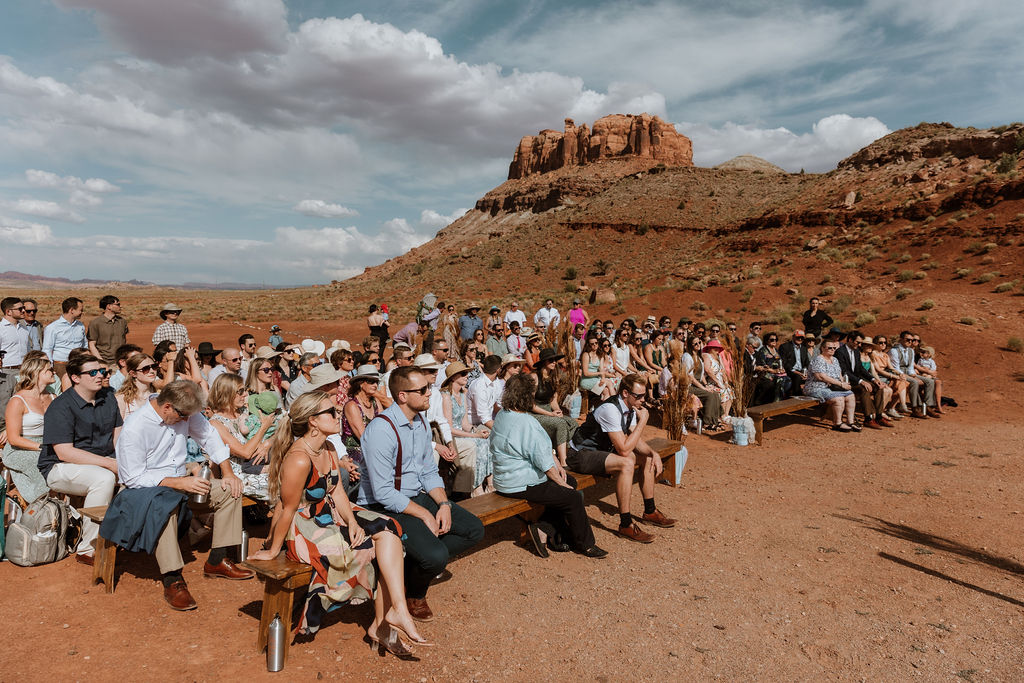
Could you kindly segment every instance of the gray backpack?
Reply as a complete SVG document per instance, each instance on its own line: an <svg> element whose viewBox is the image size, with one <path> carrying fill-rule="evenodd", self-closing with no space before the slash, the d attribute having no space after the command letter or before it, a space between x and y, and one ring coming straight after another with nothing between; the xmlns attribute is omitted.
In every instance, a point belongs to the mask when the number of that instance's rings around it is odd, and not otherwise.
<svg viewBox="0 0 1024 683"><path fill-rule="evenodd" d="M19 520L11 523L7 530L4 554L11 562L19 566L36 566L61 560L74 551L81 537L82 522L80 514L66 502L52 498L44 497L35 501L24 510Z"/></svg>

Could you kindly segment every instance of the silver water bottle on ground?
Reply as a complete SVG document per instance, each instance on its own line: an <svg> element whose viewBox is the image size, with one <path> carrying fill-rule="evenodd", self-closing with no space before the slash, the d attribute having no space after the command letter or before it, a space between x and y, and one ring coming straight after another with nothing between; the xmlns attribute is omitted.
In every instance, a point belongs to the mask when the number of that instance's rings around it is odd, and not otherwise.
<svg viewBox="0 0 1024 683"><path fill-rule="evenodd" d="M267 651L267 670L270 672L277 672L283 670L286 630L279 614L275 614L275 616L268 628Z"/></svg>
<svg viewBox="0 0 1024 683"><path fill-rule="evenodd" d="M703 423L701 417L696 418L696 433L701 436L702 432Z"/></svg>
<svg viewBox="0 0 1024 683"><path fill-rule="evenodd" d="M239 561L246 561L248 556L249 537L249 533L243 528L241 535L241 542L239 552Z"/></svg>
<svg viewBox="0 0 1024 683"><path fill-rule="evenodd" d="M209 491L205 493L194 493L191 498L192 502L198 505L204 505L208 503L209 497ZM198 477L204 479L209 482L212 480L212 472L208 463L204 462L199 472Z"/></svg>

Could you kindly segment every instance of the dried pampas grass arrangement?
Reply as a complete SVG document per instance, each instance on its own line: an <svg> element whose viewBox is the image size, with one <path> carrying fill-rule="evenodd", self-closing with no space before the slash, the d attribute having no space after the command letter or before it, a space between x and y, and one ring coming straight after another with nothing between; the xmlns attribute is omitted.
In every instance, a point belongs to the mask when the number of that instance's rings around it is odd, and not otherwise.
<svg viewBox="0 0 1024 683"><path fill-rule="evenodd" d="M742 418L747 417L747 409L752 399L754 390L754 376L746 372L745 353L745 340L743 336L726 333L721 336L721 340L726 350L730 353L732 361L732 370L729 380L735 396L731 409L734 416Z"/></svg>
<svg viewBox="0 0 1024 683"><path fill-rule="evenodd" d="M669 367L672 379L668 392L662 398L662 426L666 431L669 439L678 441L682 440L686 417L690 400L690 389L691 379L686 367L682 362L684 351L683 343L673 339L669 344Z"/></svg>

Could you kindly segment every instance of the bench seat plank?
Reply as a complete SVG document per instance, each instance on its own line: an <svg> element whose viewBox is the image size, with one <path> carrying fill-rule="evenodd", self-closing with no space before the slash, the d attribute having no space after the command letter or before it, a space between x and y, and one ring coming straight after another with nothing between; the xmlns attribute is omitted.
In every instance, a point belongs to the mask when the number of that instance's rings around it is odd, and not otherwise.
<svg viewBox="0 0 1024 683"><path fill-rule="evenodd" d="M808 408L821 405L815 398L801 398L793 397L786 400L749 407L746 414L755 421L755 440L758 445L762 445L764 422L766 418L799 411Z"/></svg>

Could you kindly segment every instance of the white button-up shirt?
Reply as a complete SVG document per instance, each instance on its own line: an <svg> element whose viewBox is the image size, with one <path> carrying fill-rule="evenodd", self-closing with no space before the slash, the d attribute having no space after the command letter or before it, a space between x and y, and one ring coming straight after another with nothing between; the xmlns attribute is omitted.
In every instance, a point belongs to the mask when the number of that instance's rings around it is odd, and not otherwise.
<svg viewBox="0 0 1024 683"><path fill-rule="evenodd" d="M29 328L21 321L14 323L3 317L0 321L0 349L6 352L2 362L4 367L20 366L25 356L30 349L30 339Z"/></svg>
<svg viewBox="0 0 1024 683"><path fill-rule="evenodd" d="M230 451L206 417L200 413L193 414L187 421L181 421L168 426L157 413L150 399L142 408L130 414L125 421L115 448L120 482L130 488L145 488L158 486L164 478L186 476L186 438L191 436L208 455L214 464L220 464L229 458Z"/></svg>
<svg viewBox="0 0 1024 683"><path fill-rule="evenodd" d="M77 348L88 349L87 330L80 320L69 321L62 316L46 326L43 335L43 350L52 362L67 362L70 352Z"/></svg>
<svg viewBox="0 0 1024 683"><path fill-rule="evenodd" d="M482 374L469 387L467 392L469 401L471 424L475 426L491 421L494 416L494 407L496 403L495 388L497 380L493 380Z"/></svg>
<svg viewBox="0 0 1024 683"><path fill-rule="evenodd" d="M560 320L560 315L557 309L553 307L549 308L543 307L538 310L534 316L534 322L538 325L542 325L546 327L557 326Z"/></svg>
<svg viewBox="0 0 1024 683"><path fill-rule="evenodd" d="M451 427L444 413L441 392L436 386L432 386L430 402L428 409L423 414L428 424L435 422L438 426L445 444L451 443L453 437L451 431Z"/></svg>

